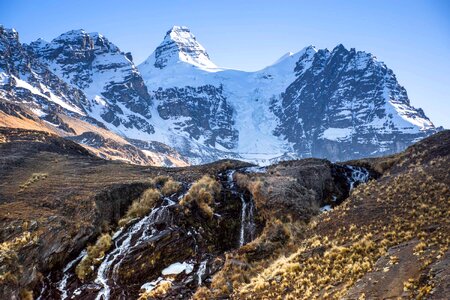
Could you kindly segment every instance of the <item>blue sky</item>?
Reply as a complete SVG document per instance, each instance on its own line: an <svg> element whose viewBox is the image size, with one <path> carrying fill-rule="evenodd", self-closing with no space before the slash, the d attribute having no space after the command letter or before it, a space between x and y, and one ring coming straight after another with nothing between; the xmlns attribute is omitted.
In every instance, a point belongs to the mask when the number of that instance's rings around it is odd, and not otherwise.
<svg viewBox="0 0 450 300"><path fill-rule="evenodd" d="M50 0L0 0L0 24L18 29L22 42L30 42L40 37L49 40L68 30L81 28L102 33L123 50L132 52L136 63L143 61L160 43L166 31L173 25L187 25L207 50L212 60L219 66L247 70L256 70L270 64L288 51L295 52L308 45L331 49L340 43L349 48L371 52L393 69L400 83L404 85L414 106L421 107L436 125L450 128L450 1L379 0L375 1L325 1L247 0L208 1L192 0L151 1L124 1L112 0L104 1L82 0L72 1Z"/></svg>

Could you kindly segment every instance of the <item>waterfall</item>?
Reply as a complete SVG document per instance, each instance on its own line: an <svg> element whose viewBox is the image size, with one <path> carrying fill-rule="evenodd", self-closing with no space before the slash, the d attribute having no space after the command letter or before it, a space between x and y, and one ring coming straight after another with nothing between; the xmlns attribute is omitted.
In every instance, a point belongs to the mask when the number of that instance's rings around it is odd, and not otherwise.
<svg viewBox="0 0 450 300"><path fill-rule="evenodd" d="M62 300L73 299L82 299L86 297L90 299L103 300L119 297L126 298L130 296L126 287L121 285L120 278L121 270L128 264L130 257L137 255L140 248L145 244L157 239L168 231L177 228L179 220L175 219L174 210L169 208L177 203L185 195L182 193L165 198L145 216L126 227L122 227L112 234L112 246L98 266L93 267L92 279L82 282L78 279L75 270L77 265L87 253L86 248L76 258L72 260L62 269L62 273L50 273L46 278L39 299L57 298L58 294ZM234 207L236 201L240 201L241 207L235 218L241 222L239 230L239 246L243 246L254 238L255 227L254 220L254 203L248 192L240 189L233 178L236 170L232 170L219 174L223 179L222 184L227 196L226 201L235 201L230 204ZM196 286L201 286L209 275L208 272L211 261L208 252L205 252L205 248L200 248L196 238L203 236L196 226L189 226L181 230L194 241L193 246L194 254L188 262L198 269L190 275ZM155 278L143 285L147 289L158 285L159 281ZM174 279L173 284L185 284L185 279L177 283ZM161 280L165 278L164 274L159 276ZM215 214L217 218L222 218L219 214ZM52 282L55 277L59 279ZM136 292L130 288L131 293ZM190 272L184 272L186 276ZM194 292L195 287L191 287Z"/></svg>
<svg viewBox="0 0 450 300"><path fill-rule="evenodd" d="M198 282L197 285L200 286L202 285L202 278L206 272L206 269L208 260L206 259L201 262L196 275L197 275Z"/></svg>
<svg viewBox="0 0 450 300"><path fill-rule="evenodd" d="M368 170L362 167L348 165L345 166L350 170L350 176L347 176L347 180L349 185L349 191L352 191L356 185L367 182L369 179L370 175Z"/></svg>
<svg viewBox="0 0 450 300"><path fill-rule="evenodd" d="M68 296L67 289L67 282L70 276L70 272L69 274L68 272L71 268L75 266L75 264L79 262L87 253L87 251L83 250L75 259L71 261L64 267L63 272L64 274L62 279L58 284L57 288L61 293L61 300L65 300Z"/></svg>
<svg viewBox="0 0 450 300"><path fill-rule="evenodd" d="M245 243L245 229L247 220L246 216L247 208L247 203L244 198L242 194L240 197L241 201L241 222L240 235L239 246L243 246Z"/></svg>
<svg viewBox="0 0 450 300"><path fill-rule="evenodd" d="M244 193L238 190L234 181L233 177L236 171L232 170L227 172L227 186L230 190L232 194L236 195L240 198L241 204L241 213L240 215L241 223L240 227L239 244L240 247L244 245L249 241L251 241L254 237L255 226L254 221L254 205L253 200L250 196L250 199L246 200Z"/></svg>
<svg viewBox="0 0 450 300"><path fill-rule="evenodd" d="M243 246L249 241L253 240L254 236L255 227L254 218L254 203L251 197L247 202L242 193L240 196L242 208L241 206L241 222L240 235L239 246Z"/></svg>
<svg viewBox="0 0 450 300"><path fill-rule="evenodd" d="M108 276L112 266L112 275L110 279L115 281L119 267L126 255L128 253L141 243L153 237L158 231L153 228L153 225L160 221L165 216L171 216L168 210L169 207L176 203L165 197L164 201L165 205L155 208L149 214L133 225L126 231L118 235L116 239L120 241L116 243L115 242L116 248L108 254L100 265L97 272L97 277L94 281L102 287L95 300L104 300L109 299L111 290L111 288L108 283ZM133 238L139 236L138 238L133 244L132 242ZM145 226L148 228L143 228Z"/></svg>

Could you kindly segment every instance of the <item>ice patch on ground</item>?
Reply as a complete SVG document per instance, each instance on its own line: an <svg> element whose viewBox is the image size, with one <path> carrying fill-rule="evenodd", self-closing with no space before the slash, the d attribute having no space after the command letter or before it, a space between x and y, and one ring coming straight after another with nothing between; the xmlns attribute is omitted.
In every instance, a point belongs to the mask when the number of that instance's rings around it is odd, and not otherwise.
<svg viewBox="0 0 450 300"><path fill-rule="evenodd" d="M191 273L193 269L193 265L189 263L183 262L184 263L177 262L169 266L162 270L162 275L166 276L169 275L177 275L183 272L184 272L187 274Z"/></svg>

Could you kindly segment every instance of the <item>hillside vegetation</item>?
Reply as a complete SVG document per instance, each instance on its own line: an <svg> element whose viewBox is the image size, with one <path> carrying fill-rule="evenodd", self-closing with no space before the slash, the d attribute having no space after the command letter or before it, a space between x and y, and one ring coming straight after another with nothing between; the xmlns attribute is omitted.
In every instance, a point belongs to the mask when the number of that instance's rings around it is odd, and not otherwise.
<svg viewBox="0 0 450 300"><path fill-rule="evenodd" d="M226 297L237 299L383 299L410 298L445 299L450 291L448 282L450 259L450 187L450 132L445 131L408 148L404 153L384 158L363 160L351 162L379 171L381 178L357 187L343 204L330 211L311 218L308 222L293 222L289 219L282 220L266 217L268 223L261 236L237 251L228 253L224 269L214 276L211 286L200 289L196 295L196 299L208 299ZM261 200L261 185L271 177L262 177L251 180L249 186L255 198Z"/></svg>

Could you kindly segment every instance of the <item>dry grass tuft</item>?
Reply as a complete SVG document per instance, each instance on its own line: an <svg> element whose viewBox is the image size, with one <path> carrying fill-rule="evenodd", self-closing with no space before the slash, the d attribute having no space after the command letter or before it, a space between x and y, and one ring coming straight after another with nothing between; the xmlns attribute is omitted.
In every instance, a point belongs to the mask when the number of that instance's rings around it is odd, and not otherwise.
<svg viewBox="0 0 450 300"><path fill-rule="evenodd" d="M29 179L24 183L21 185L20 186L20 191L23 191L31 185L36 182L40 180L46 179L48 177L48 173L33 173Z"/></svg>
<svg viewBox="0 0 450 300"><path fill-rule="evenodd" d="M149 213L154 206L161 197L161 195L159 191L153 188L145 190L139 199L136 200L132 203L125 216L118 222L119 226L124 226L128 224L132 219L142 217Z"/></svg>
<svg viewBox="0 0 450 300"><path fill-rule="evenodd" d="M155 186L163 186L167 181L171 179L171 177L164 175L160 175L151 179L151 183Z"/></svg>
<svg viewBox="0 0 450 300"><path fill-rule="evenodd" d="M27 289L25 289L21 291L19 295L21 300L32 300L34 299L33 292Z"/></svg>
<svg viewBox="0 0 450 300"><path fill-rule="evenodd" d="M191 212L192 209L197 208L202 212L202 214L209 218L212 218L214 211L214 207L215 203L214 198L221 192L221 187L219 183L214 179L206 175L200 179L193 184L185 196L181 199L180 204L185 207L187 212Z"/></svg>
<svg viewBox="0 0 450 300"><path fill-rule="evenodd" d="M105 233L100 236L94 245L88 246L87 250L87 254L81 261L77 266L75 271L79 279L83 281L87 279L91 274L93 270L93 266L100 264L104 257L106 252L109 250L112 244L112 239L109 233Z"/></svg>
<svg viewBox="0 0 450 300"><path fill-rule="evenodd" d="M16 282L19 278L21 273L21 267L19 261L18 253L20 249L32 243L36 242L36 237L31 234L30 232L26 231L19 236L11 240L0 243L0 284L12 283Z"/></svg>
<svg viewBox="0 0 450 300"><path fill-rule="evenodd" d="M165 281L160 282L156 288L150 291L147 291L141 294L138 300L144 300L157 298L162 297L169 291L172 286L172 282L167 280Z"/></svg>
<svg viewBox="0 0 450 300"><path fill-rule="evenodd" d="M166 181L161 189L161 193L165 196L169 196L180 191L182 187L182 184L179 182L175 181L171 178Z"/></svg>

